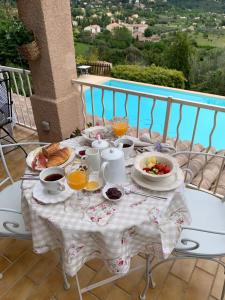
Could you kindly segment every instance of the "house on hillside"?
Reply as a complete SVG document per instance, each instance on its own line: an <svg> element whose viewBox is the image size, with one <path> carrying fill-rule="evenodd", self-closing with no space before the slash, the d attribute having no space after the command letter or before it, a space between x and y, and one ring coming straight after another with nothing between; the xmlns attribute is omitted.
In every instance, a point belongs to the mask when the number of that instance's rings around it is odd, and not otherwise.
<svg viewBox="0 0 225 300"><path fill-rule="evenodd" d="M92 35L95 35L101 32L101 29L99 25L91 25L86 27L85 26L84 31L90 31Z"/></svg>
<svg viewBox="0 0 225 300"><path fill-rule="evenodd" d="M144 35L145 30L149 27L148 26L147 24L131 24L123 23L123 27L124 26L129 30L130 30L133 37L136 38L141 36L145 36Z"/></svg>
<svg viewBox="0 0 225 300"><path fill-rule="evenodd" d="M110 31L111 33L115 28L119 28L123 26L122 25L118 23L114 23L116 22L112 23L106 26L106 29Z"/></svg>

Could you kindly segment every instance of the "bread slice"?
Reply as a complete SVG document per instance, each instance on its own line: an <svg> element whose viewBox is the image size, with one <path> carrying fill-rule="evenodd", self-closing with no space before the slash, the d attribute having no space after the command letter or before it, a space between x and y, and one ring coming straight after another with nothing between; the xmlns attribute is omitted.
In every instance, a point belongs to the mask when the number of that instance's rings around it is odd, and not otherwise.
<svg viewBox="0 0 225 300"><path fill-rule="evenodd" d="M47 146L48 147L43 147L42 150L43 155L47 158L54 154L55 153L60 150L60 144L58 143L53 143Z"/></svg>
<svg viewBox="0 0 225 300"><path fill-rule="evenodd" d="M71 149L68 147L64 147L66 148L59 149L59 150L48 157L47 166L47 167L51 167L58 166L66 162L69 158L71 154Z"/></svg>

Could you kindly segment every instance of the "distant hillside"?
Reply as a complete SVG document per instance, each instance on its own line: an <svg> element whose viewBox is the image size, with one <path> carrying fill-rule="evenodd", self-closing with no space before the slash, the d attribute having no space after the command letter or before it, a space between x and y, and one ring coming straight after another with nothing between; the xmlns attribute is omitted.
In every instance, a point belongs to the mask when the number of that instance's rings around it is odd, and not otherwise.
<svg viewBox="0 0 225 300"><path fill-rule="evenodd" d="M201 11L205 11L218 12L224 11L225 14L225 1L223 0L167 0L168 5L173 5L179 7L179 8L194 9Z"/></svg>

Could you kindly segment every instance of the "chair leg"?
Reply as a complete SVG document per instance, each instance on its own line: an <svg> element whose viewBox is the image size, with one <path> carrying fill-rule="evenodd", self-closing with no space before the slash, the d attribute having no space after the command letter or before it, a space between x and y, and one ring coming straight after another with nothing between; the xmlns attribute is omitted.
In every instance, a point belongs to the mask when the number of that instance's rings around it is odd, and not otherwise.
<svg viewBox="0 0 225 300"><path fill-rule="evenodd" d="M221 300L224 300L225 290L225 279L224 277L223 290L222 288ZM224 276L225 274L225 267L224 269Z"/></svg>
<svg viewBox="0 0 225 300"><path fill-rule="evenodd" d="M76 277L75 275L76 279L77 287L79 295L80 300L83 300L82 294L79 281L78 275L76 273Z"/></svg>
<svg viewBox="0 0 225 300"><path fill-rule="evenodd" d="M144 289L140 295L140 300L145 300L146 298L146 294L149 287L152 288L156 287L155 286L155 284L152 277L151 268L151 258L149 255L146 260L146 284L144 288Z"/></svg>
<svg viewBox="0 0 225 300"><path fill-rule="evenodd" d="M17 142L9 132L3 127L1 129L12 139L14 143L18 143ZM26 157L27 157L27 153L23 147L21 146L16 146L18 147L24 152Z"/></svg>

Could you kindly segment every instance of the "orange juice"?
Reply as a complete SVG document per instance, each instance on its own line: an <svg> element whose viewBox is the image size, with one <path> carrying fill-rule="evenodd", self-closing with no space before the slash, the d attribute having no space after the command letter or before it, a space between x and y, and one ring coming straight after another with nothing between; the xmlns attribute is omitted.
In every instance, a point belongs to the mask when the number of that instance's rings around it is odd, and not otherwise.
<svg viewBox="0 0 225 300"><path fill-rule="evenodd" d="M83 189L86 186L87 182L87 175L85 171L84 171L77 170L72 172L67 175L67 182L70 187L71 188L77 190Z"/></svg>
<svg viewBox="0 0 225 300"><path fill-rule="evenodd" d="M117 122L119 123L114 123L112 126L113 131L116 136L122 136L126 133L128 129L128 125L127 122Z"/></svg>

